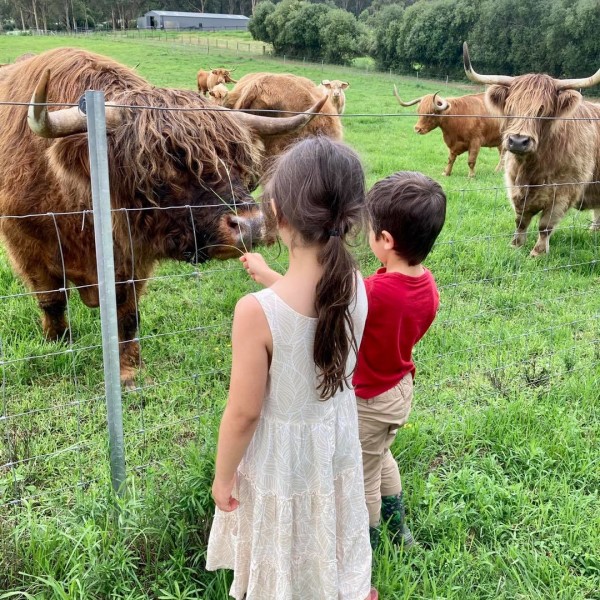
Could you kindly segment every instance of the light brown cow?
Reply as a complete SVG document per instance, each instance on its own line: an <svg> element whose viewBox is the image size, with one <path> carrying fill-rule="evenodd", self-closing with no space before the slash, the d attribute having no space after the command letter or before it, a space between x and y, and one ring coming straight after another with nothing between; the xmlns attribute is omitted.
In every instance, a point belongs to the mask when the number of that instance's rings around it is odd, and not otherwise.
<svg viewBox="0 0 600 600"><path fill-rule="evenodd" d="M463 48L464 67L468 78L474 82L491 85L486 92L486 103L491 110L505 117L502 129L504 147L507 151L505 162L506 171L505 178L508 194L516 215L516 229L512 242L512 246L519 247L526 243L527 230L533 216L541 212L539 224L539 237L530 255L535 256L549 252L549 239L555 228L571 206L579 210L594 209L593 229L600 229L600 171L600 104L584 101L577 89L590 87L600 84L600 69L590 78L558 80L545 74L528 74L514 77L498 75L481 75L473 71L466 42Z"/></svg>
<svg viewBox="0 0 600 600"><path fill-rule="evenodd" d="M316 85L310 79L290 74L252 73L241 78L237 84L229 93L224 103L226 107L237 109L255 109L259 115L283 117L290 115L283 111L299 112L304 111L318 100L324 97ZM266 159L264 165L266 169L271 158L277 155L297 139L313 135L324 135L341 141L343 135L341 121L338 116L317 116L302 131L275 136L262 136ZM328 98L323 106L322 112L332 114L337 112Z"/></svg>
<svg viewBox="0 0 600 600"><path fill-rule="evenodd" d="M237 83L237 81L232 79L230 75L234 69L229 70L222 68L218 68L207 71L199 70L197 74L197 82L198 90L201 94L205 95L214 87L219 84L232 83Z"/></svg>
<svg viewBox="0 0 600 600"><path fill-rule="evenodd" d="M496 171L501 170L503 158L502 141L500 129L501 124L500 119L486 118L491 116L484 103L484 94L467 95L458 97L444 98L437 93L423 96L408 102L402 102L395 85L394 93L399 103L406 107L419 103L418 112L420 116L413 130L420 135L424 135L439 127L442 131L444 141L449 150L448 163L443 173L444 176L450 176L456 158L464 152L468 152L469 177L474 177L476 161L481 147L497 147L500 155Z"/></svg>
<svg viewBox="0 0 600 600"><path fill-rule="evenodd" d="M228 88L223 84L219 83L208 91L211 101L217 104L222 104L226 98L229 92Z"/></svg>
<svg viewBox="0 0 600 600"><path fill-rule="evenodd" d="M329 97L339 114L343 114L345 110L345 95L344 90L349 87L349 83L344 81L336 80L322 80L318 87L324 91Z"/></svg>

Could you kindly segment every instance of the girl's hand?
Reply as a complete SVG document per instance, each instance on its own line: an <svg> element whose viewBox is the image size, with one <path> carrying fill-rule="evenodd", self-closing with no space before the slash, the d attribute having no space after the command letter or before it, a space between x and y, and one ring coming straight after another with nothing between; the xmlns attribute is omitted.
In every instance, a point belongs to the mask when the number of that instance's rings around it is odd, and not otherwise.
<svg viewBox="0 0 600 600"><path fill-rule="evenodd" d="M246 253L239 258L251 278L258 283L266 287L270 286L281 277L281 275L269 267L261 254L257 253Z"/></svg>
<svg viewBox="0 0 600 600"><path fill-rule="evenodd" d="M216 477L213 482L212 491L212 495L216 505L221 511L230 512L236 509L239 505L239 501L232 496L232 493L236 478L235 475L230 481L226 482L219 481Z"/></svg>

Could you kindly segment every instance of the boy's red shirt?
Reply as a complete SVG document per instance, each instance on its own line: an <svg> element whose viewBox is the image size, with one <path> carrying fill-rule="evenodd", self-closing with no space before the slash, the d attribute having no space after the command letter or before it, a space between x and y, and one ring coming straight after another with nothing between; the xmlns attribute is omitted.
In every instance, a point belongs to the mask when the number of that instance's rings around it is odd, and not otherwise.
<svg viewBox="0 0 600 600"><path fill-rule="evenodd" d="M439 295L433 276L427 268L421 276L415 277L399 273L388 273L383 266L373 275L365 279L369 308L363 336L358 355L357 364L353 379L356 395L361 398L368 399L383 393L395 386L409 372L415 375L415 366L412 360L412 349L423 336L434 320L439 304Z"/></svg>

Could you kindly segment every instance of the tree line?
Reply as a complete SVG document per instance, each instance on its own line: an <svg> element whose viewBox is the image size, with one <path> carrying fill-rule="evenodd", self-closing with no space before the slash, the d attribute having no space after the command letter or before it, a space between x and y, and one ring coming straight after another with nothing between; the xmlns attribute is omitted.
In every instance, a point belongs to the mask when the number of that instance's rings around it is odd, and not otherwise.
<svg viewBox="0 0 600 600"><path fill-rule="evenodd" d="M416 0L375 0L357 15L329 1L314 3L305 0L283 0L277 4L267 0L257 5L250 23L250 30L255 38L272 44L277 54L347 64L355 57L363 55L371 56L379 69L411 74L419 72L428 77L462 77L462 41L469 41L475 68L485 72L516 74L528 72L547 72L556 77L579 77L593 74L600 66L600 6L597 0Z"/></svg>
<svg viewBox="0 0 600 600"><path fill-rule="evenodd" d="M117 29L136 28L136 19L151 10L161 10L231 14L243 14L250 16L257 0L0 0L0 31L16 29L27 30L62 31L103 28Z"/></svg>
<svg viewBox="0 0 600 600"><path fill-rule="evenodd" d="M420 73L429 77L462 77L462 41L469 41L475 68L481 71L508 74L531 72L547 72L557 77L581 77L595 72L600 66L600 0L280 0L76 0L0 0L0 29L68 30L99 27L117 28L136 27L136 18L152 9L251 15L250 30L254 38L272 44L277 55L349 65L358 56L371 56L379 69L408 74Z"/></svg>

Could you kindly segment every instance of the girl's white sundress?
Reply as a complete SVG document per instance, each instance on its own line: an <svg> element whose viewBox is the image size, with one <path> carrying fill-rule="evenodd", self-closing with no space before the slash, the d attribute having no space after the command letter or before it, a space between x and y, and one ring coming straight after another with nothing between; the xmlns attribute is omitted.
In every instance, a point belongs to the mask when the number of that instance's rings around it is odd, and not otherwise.
<svg viewBox="0 0 600 600"><path fill-rule="evenodd" d="M273 353L266 393L259 424L238 469L238 488L234 494L241 504L234 512L226 513L217 509L209 538L206 569L226 568L235 570L230 595L239 600L364 600L370 593L371 557L354 389L345 389L326 401L320 401L316 391L317 377L312 354L317 320L297 313L269 288L253 294L264 310L273 338ZM367 312L367 299L362 278L357 276L357 298L352 308L355 337L360 345ZM348 361L349 373L354 367L356 358L353 351Z"/></svg>

